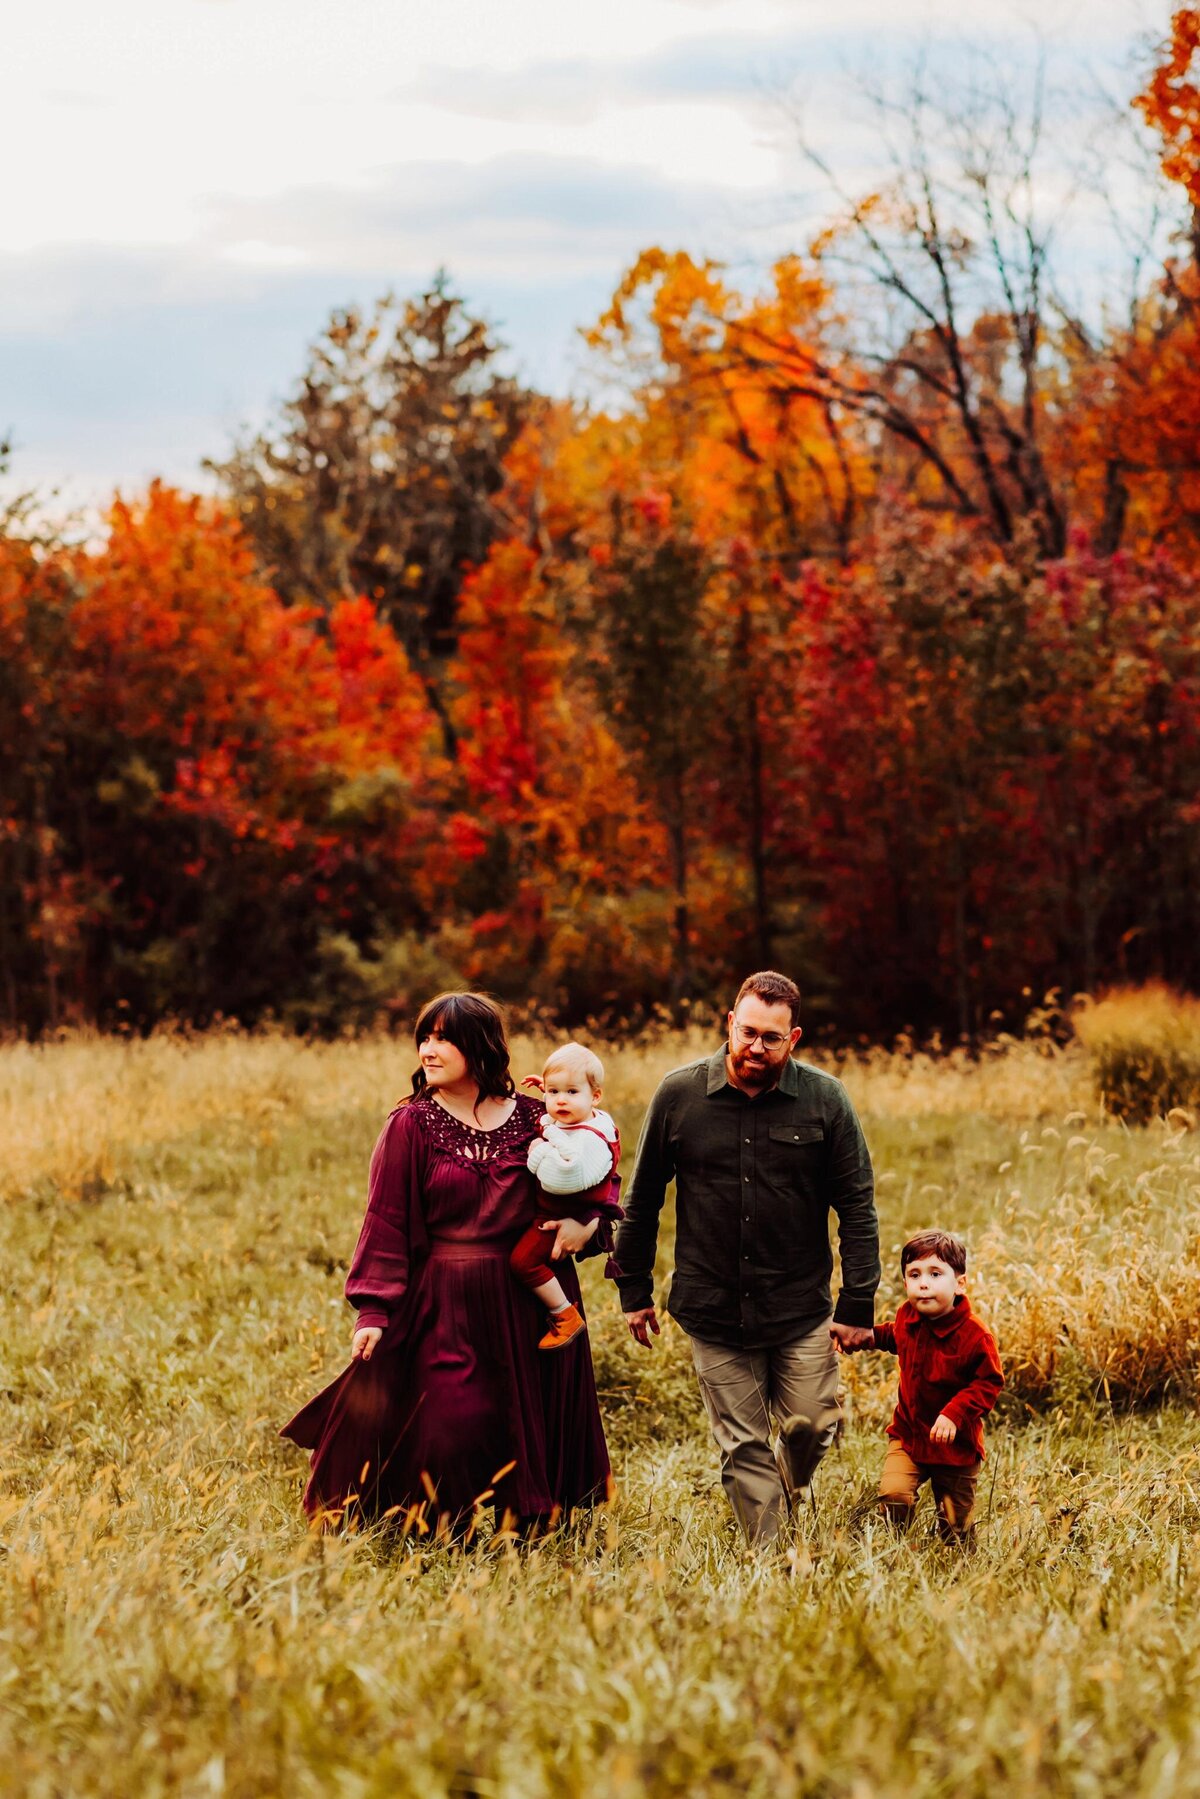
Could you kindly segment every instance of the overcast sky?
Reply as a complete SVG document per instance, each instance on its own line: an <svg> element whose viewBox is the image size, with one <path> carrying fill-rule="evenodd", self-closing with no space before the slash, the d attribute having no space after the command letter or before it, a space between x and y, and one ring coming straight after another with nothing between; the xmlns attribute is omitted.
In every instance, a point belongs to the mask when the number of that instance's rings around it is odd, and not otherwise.
<svg viewBox="0 0 1200 1799"><path fill-rule="evenodd" d="M785 90L804 101L808 132L851 181L871 182L871 148L848 97L856 74L900 68L921 44L934 49L950 82L963 40L1031 56L1035 23L1057 67L1113 70L1141 38L1164 33L1171 8L1139 0L705 0L338 0L43 0L5 10L0 88L8 176L0 223L0 431L11 428L17 451L4 488L57 486L72 502L95 503L160 473L184 483L288 390L331 307L425 284L439 264L509 343L518 373L557 391L577 379L577 327L593 319L637 250L653 242L730 259L746 270L788 241L807 202L779 100Z"/></svg>

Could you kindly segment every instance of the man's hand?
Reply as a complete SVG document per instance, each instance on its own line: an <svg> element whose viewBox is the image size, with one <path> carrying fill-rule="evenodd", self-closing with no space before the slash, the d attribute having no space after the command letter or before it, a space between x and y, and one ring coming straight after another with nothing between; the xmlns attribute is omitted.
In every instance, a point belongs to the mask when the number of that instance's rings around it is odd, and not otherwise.
<svg viewBox="0 0 1200 1799"><path fill-rule="evenodd" d="M595 1234L599 1225L599 1218L595 1218L587 1225L572 1219L548 1220L541 1223L539 1229L546 1232L553 1230L557 1233L550 1254L550 1260L558 1260L565 1254L576 1254Z"/></svg>
<svg viewBox="0 0 1200 1799"><path fill-rule="evenodd" d="M859 1327L835 1322L830 1325L830 1335L837 1353L841 1354L874 1347L874 1333L872 1327Z"/></svg>
<svg viewBox="0 0 1200 1799"><path fill-rule="evenodd" d="M351 1355L353 1360L369 1361L383 1333L379 1327L363 1327L356 1330L353 1339Z"/></svg>
<svg viewBox="0 0 1200 1799"><path fill-rule="evenodd" d="M654 1306L626 1312L625 1316L632 1338L646 1348L650 1347L650 1333L657 1335L661 1333Z"/></svg>
<svg viewBox="0 0 1200 1799"><path fill-rule="evenodd" d="M951 1443L957 1435L957 1426L942 1412L935 1420L930 1430L930 1442L935 1443Z"/></svg>

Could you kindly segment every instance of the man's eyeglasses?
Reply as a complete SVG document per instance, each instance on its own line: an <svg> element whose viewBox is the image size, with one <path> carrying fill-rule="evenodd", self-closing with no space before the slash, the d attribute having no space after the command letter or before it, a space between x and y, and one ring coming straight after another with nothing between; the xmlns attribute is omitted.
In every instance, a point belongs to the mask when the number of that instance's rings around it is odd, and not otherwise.
<svg viewBox="0 0 1200 1799"><path fill-rule="evenodd" d="M788 1034L775 1031L756 1031L741 1023L734 1023L733 1034L741 1046L748 1048L758 1040L767 1052L776 1051L789 1040Z"/></svg>

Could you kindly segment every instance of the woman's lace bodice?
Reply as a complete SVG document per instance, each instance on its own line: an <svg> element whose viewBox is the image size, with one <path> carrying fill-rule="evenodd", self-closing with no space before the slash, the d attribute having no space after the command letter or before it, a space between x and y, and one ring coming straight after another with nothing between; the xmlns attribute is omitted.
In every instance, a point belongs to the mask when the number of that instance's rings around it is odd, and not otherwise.
<svg viewBox="0 0 1200 1799"><path fill-rule="evenodd" d="M466 1125L454 1116L429 1092L411 1103L418 1109L423 1129L435 1148L459 1161L475 1165L492 1162L503 1156L509 1159L519 1156L522 1160L538 1127L539 1107L535 1102L518 1094L512 1114L503 1124L488 1131Z"/></svg>

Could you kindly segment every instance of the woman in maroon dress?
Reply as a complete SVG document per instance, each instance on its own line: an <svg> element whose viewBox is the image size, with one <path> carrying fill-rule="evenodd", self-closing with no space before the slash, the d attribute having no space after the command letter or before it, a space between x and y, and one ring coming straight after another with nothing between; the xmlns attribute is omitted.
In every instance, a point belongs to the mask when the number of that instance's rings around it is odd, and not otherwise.
<svg viewBox="0 0 1200 1799"><path fill-rule="evenodd" d="M414 1031L420 1061L411 1096L390 1115L371 1158L367 1210L345 1288L359 1315L349 1368L297 1414L281 1433L312 1453L312 1473L303 1499L309 1514L343 1514L352 1506L370 1518L390 1515L404 1523L460 1530L487 1503L528 1531L609 1494L611 1479L588 1342L560 1355L538 1354L543 1309L509 1271L509 1252L534 1216L535 1188L525 1162L539 1122L540 1106L515 1092L502 1020L492 1002L476 994L445 994L425 1006ZM590 1235L586 1221L563 1220L557 1227L556 1249L577 1251ZM575 1266L566 1258L560 1276L570 1298L580 1304Z"/></svg>

